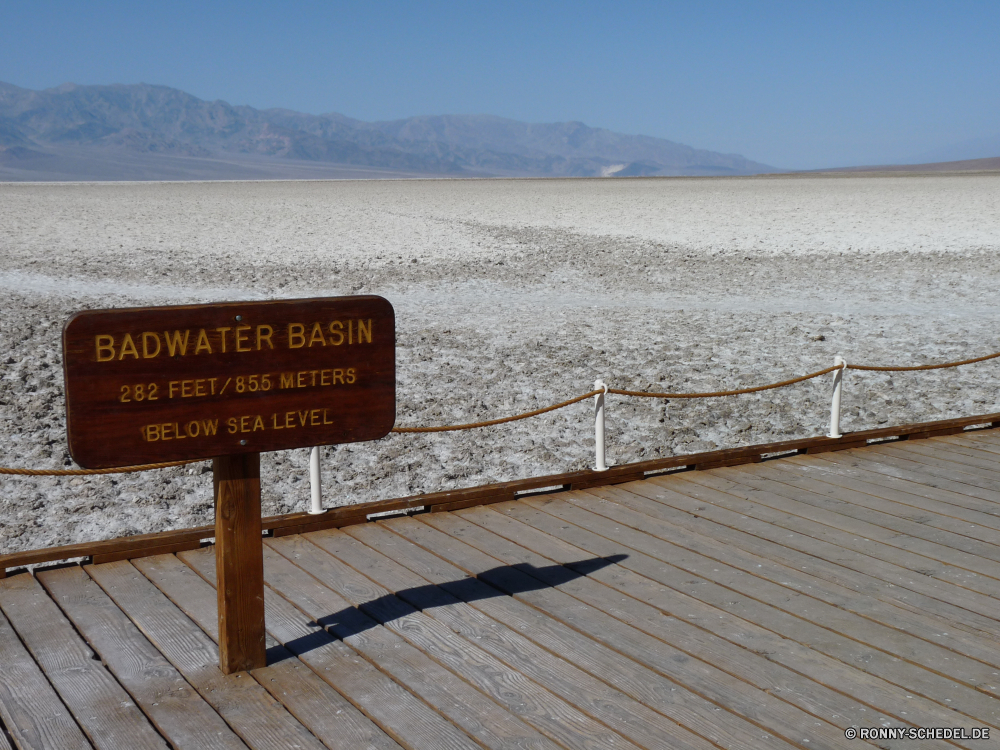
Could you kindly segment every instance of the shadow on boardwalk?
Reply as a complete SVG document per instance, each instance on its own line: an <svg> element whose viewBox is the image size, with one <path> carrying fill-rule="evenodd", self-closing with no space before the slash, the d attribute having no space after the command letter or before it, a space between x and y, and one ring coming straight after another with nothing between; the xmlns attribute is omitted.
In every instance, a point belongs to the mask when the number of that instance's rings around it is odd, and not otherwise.
<svg viewBox="0 0 1000 750"><path fill-rule="evenodd" d="M597 557L571 563L572 567L561 565L544 566L539 568L526 563L509 566L501 566L479 573L477 577L469 577L440 584L429 584L402 590L376 598L357 607L350 607L317 619L315 623L324 629L290 641L283 646L269 650L268 665L288 656L288 651L297 656L328 644L333 636L344 639L411 614L415 611L450 605L460 602L469 602L555 587L627 559L627 555L613 555L606 558Z"/></svg>

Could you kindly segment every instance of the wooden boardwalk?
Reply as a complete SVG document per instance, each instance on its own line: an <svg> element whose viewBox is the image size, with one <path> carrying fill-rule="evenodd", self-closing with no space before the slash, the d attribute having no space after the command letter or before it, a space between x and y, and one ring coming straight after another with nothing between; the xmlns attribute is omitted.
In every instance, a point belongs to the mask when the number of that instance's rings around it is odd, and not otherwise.
<svg viewBox="0 0 1000 750"><path fill-rule="evenodd" d="M269 666L225 677L218 669L214 549L209 547L128 560L10 574L0 585L0 748L209 748L589 749L840 748L867 744L844 738L845 727L989 727L1000 738L1000 431L995 429L652 477L613 486L537 495L485 506L399 517L264 540ZM879 739L868 747L990 747L990 742Z"/></svg>

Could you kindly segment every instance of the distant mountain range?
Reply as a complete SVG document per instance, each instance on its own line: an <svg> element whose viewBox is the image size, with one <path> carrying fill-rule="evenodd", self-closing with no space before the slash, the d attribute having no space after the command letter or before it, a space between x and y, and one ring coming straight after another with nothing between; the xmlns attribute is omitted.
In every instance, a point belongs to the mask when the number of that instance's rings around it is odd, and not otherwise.
<svg viewBox="0 0 1000 750"><path fill-rule="evenodd" d="M282 109L259 110L218 101L204 101L177 89L144 84L99 86L65 85L37 92L0 82L0 180L236 179L401 176L574 176L749 175L781 171L736 155L700 150L659 138L619 134L578 123L530 124L488 115L426 116L394 121L368 123L338 114L311 115Z"/></svg>
<svg viewBox="0 0 1000 750"><path fill-rule="evenodd" d="M974 159L914 164L867 166L850 167L815 171L861 173L869 172L902 173L957 172L975 172L1000 171L1000 156Z"/></svg>

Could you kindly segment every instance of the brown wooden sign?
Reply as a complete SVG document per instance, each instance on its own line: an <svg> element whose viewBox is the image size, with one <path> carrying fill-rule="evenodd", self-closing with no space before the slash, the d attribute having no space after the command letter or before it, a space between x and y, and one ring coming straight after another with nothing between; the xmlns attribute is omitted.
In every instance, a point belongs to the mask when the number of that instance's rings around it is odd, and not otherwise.
<svg viewBox="0 0 1000 750"><path fill-rule="evenodd" d="M69 444L72 459L85 468L104 468L379 439L390 431L395 421L395 322L392 304L378 296L349 297L91 311L77 313L66 324L63 336Z"/></svg>

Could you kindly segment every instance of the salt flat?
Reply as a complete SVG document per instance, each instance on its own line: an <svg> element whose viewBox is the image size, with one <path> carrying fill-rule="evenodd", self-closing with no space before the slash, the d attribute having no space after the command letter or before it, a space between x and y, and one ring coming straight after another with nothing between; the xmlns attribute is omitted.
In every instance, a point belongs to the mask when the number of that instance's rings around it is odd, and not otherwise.
<svg viewBox="0 0 1000 750"><path fill-rule="evenodd" d="M709 390L770 382L829 366L838 352L854 363L910 364L978 356L1000 349L995 291L1000 277L1000 175L952 176L717 178L594 180L460 180L65 184L0 184L0 341L5 351L0 382L0 420L5 436L1 465L38 468L67 467L60 343L63 322L76 309L376 292L397 308L398 425L460 423L524 411L587 391L598 376L614 386L641 390ZM393 436L376 443L326 449L325 475L328 504L357 502L586 467L593 458L589 405L581 404L525 422L461 433ZM211 481L198 466L139 475L85 478L1 478L0 534L6 551L211 523ZM769 393L707 401L609 400L609 457L613 462L825 433L829 383L824 379ZM844 425L847 430L1000 410L996 362L951 370L906 374L849 373L846 382ZM306 451L267 455L263 498L268 515L307 507Z"/></svg>

